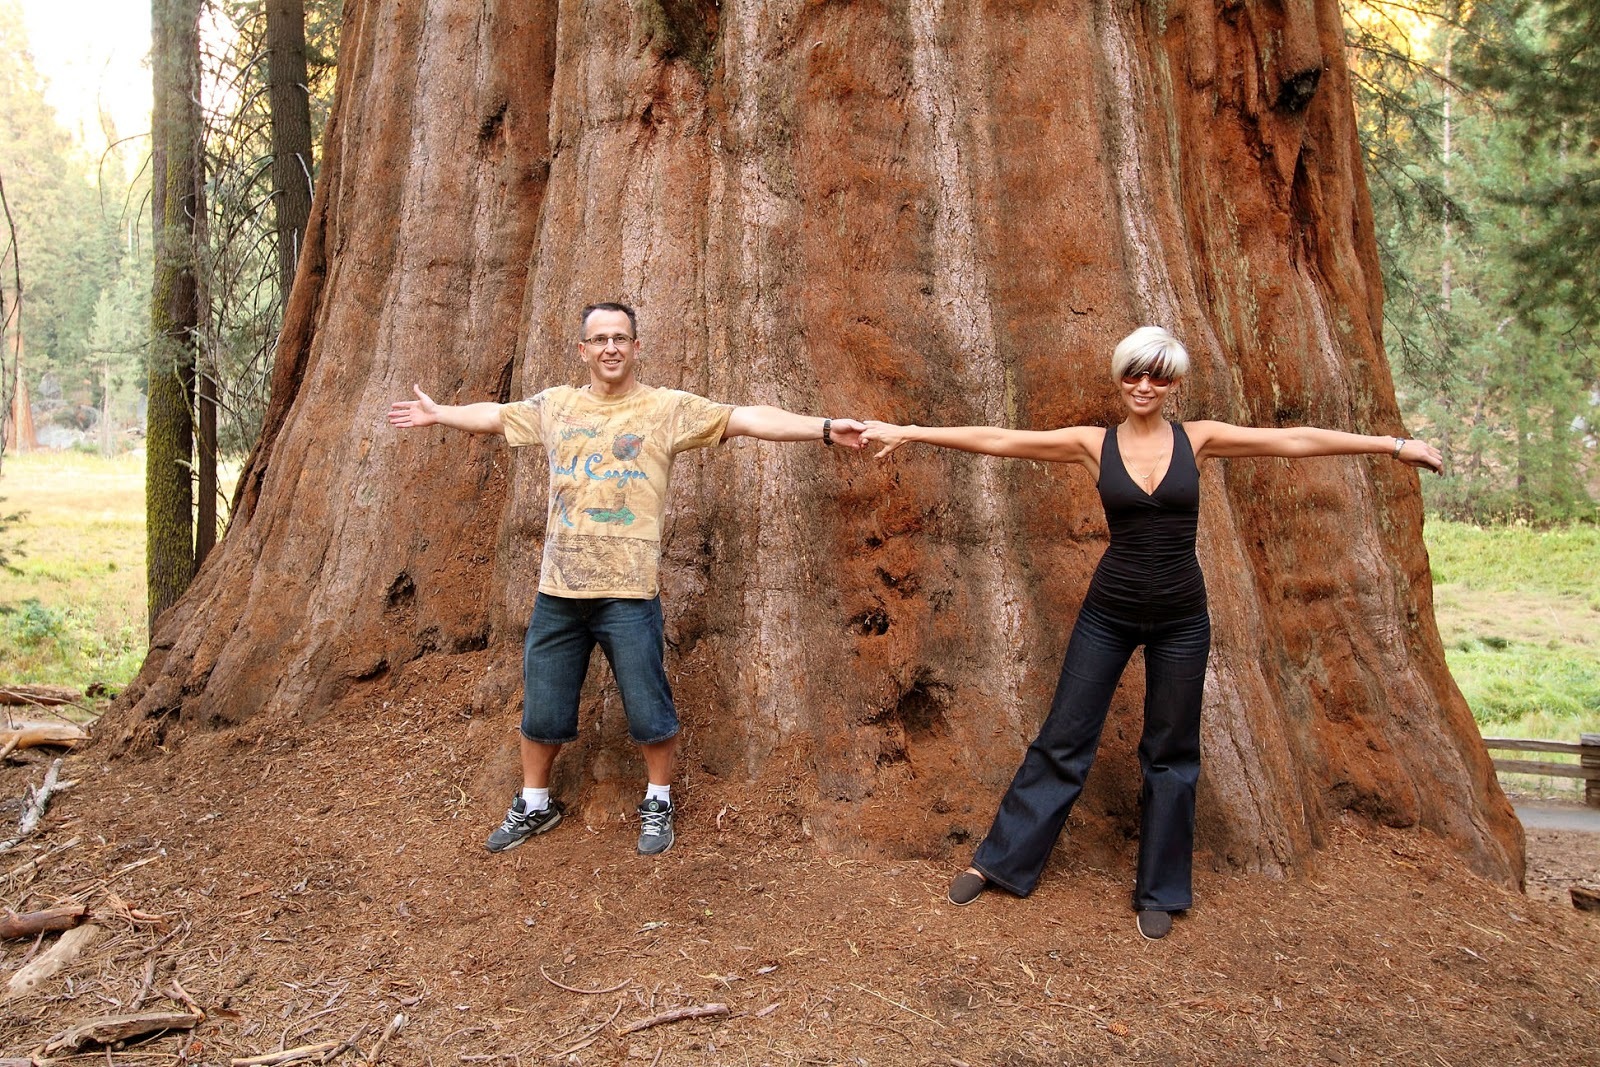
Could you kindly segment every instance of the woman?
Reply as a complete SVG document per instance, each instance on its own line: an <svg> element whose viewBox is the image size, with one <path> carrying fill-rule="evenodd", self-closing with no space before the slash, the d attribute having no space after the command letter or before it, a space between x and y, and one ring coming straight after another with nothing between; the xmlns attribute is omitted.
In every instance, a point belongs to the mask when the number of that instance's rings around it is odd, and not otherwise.
<svg viewBox="0 0 1600 1067"><path fill-rule="evenodd" d="M953 904L968 905L991 883L1022 897L1032 892L1088 773L1116 685L1135 647L1144 645L1146 666L1145 719L1140 747L1142 819L1134 898L1138 930L1148 940L1166 936L1174 913L1190 908L1195 789L1199 773L1201 699L1211 636L1205 590L1195 551L1200 461L1213 457L1298 457L1384 453L1411 466L1440 470L1440 452L1424 442L1314 428L1259 429L1213 421L1169 422L1163 415L1169 396L1190 365L1184 347L1165 329L1143 326L1117 345L1110 366L1127 415L1114 429L1075 426L1045 432L984 427L935 428L868 422L863 441L881 444L880 459L906 443L918 442L996 456L1079 463L1096 477L1111 539L1094 575L1071 636L1050 714L1023 761L971 866L954 880L947 895Z"/></svg>

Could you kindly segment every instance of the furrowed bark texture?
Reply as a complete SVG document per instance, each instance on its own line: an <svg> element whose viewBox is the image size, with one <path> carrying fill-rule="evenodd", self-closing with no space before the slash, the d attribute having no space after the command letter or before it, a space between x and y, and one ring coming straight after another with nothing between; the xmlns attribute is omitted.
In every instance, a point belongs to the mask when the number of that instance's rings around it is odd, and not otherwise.
<svg viewBox="0 0 1600 1067"><path fill-rule="evenodd" d="M347 6L337 105L265 439L246 473L234 528L157 635L157 648L119 712L125 744L266 715L304 715L404 688L408 662L488 648L474 709L504 732L481 786L511 786L521 632L535 592L546 487L542 456L443 431L389 432L382 412L416 380L445 402L522 396L578 376L576 310L587 301L618 297L639 305L647 380L733 402L944 424L984 422L1039 428L1117 418L1108 353L1134 325L1165 323L1187 341L1198 365L1180 393L1183 416L1403 433L1380 337L1380 282L1334 1L1139 4L621 2L450 4L358 0ZM1068 631L1106 537L1093 485L1075 470L907 448L886 464L818 446L740 442L681 458L665 548L670 668L685 721L690 774L732 780L790 775L809 830L828 845L965 857L1048 706ZM1205 470L1201 546L1217 636L1207 691L1200 847L1215 864L1283 873L1307 860L1328 822L1346 812L1447 835L1490 877L1521 878L1521 835L1448 672L1434 621L1415 474L1385 459L1217 462ZM1135 816L1142 672L1134 662L1076 823L1082 848L1118 848ZM612 686L591 683L582 739L561 757L558 787L611 808L630 801L640 773Z"/></svg>

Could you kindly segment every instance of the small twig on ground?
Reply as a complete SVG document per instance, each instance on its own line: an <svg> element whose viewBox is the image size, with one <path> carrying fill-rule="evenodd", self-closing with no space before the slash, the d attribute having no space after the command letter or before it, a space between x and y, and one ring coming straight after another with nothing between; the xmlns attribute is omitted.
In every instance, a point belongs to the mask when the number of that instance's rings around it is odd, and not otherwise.
<svg viewBox="0 0 1600 1067"><path fill-rule="evenodd" d="M42 853L33 857L7 872L3 879L8 881L28 873L40 870L46 861L53 858L60 853L76 846L81 843L81 837L75 837Z"/></svg>
<svg viewBox="0 0 1600 1067"><path fill-rule="evenodd" d="M45 775L43 783L39 789L31 792L31 799L25 802L25 809L20 821L17 835L4 842L0 842L0 852L8 851L34 832L46 809L51 793L56 790L59 772L63 762L63 758L57 757L52 763Z"/></svg>
<svg viewBox="0 0 1600 1067"><path fill-rule="evenodd" d="M563 984L549 976L543 965L539 965L539 972L546 981L558 988L574 993L584 995L602 995L617 991L623 988L633 981L631 977L620 982L613 986L602 989L582 989Z"/></svg>
<svg viewBox="0 0 1600 1067"><path fill-rule="evenodd" d="M151 991L159 961L159 953L152 950L148 955L145 963L141 986L131 1003L131 1010L138 1011Z"/></svg>
<svg viewBox="0 0 1600 1067"><path fill-rule="evenodd" d="M624 1002L620 998L617 1006L611 1016L597 1026L593 1028L574 1044L553 1055L559 1058L577 1051L591 1043L599 1033L612 1023L620 1013ZM623 1033L629 1032L624 1029Z"/></svg>
<svg viewBox="0 0 1600 1067"><path fill-rule="evenodd" d="M297 1062L317 1057L340 1046L339 1041L330 1041L312 1045L308 1045L253 1057L235 1058L230 1060L231 1067L275 1067L279 1065Z"/></svg>
<svg viewBox="0 0 1600 1067"><path fill-rule="evenodd" d="M372 1064L377 1063L385 1047L394 1035L405 1026L407 1019L404 1013L397 1013L384 1032L367 1055L367 1063Z"/></svg>
<svg viewBox="0 0 1600 1067"><path fill-rule="evenodd" d="M206 1013L185 989L175 975L171 983L171 991L168 995L186 1005L194 1012L204 1017Z"/></svg>
<svg viewBox="0 0 1600 1067"><path fill-rule="evenodd" d="M691 1019L725 1015L729 1013L728 1005L721 1003L699 1005L671 1010L646 1019L631 1023L619 1030L619 1034L629 1034L660 1025Z"/></svg>
<svg viewBox="0 0 1600 1067"><path fill-rule="evenodd" d="M942 1029L946 1028L945 1024L934 1018L909 1007L903 1003L892 1000L859 983L852 983L856 988L907 1012L934 1023Z"/></svg>
<svg viewBox="0 0 1600 1067"><path fill-rule="evenodd" d="M362 1024L358 1029L334 1049L324 1054L319 1062L325 1065L345 1052L355 1048L360 1038L365 1035L369 1028L367 1024Z"/></svg>

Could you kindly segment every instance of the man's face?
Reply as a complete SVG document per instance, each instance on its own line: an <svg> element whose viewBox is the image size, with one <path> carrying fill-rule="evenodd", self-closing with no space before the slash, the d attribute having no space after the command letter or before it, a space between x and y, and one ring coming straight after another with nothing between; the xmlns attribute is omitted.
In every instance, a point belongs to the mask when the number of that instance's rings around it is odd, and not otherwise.
<svg viewBox="0 0 1600 1067"><path fill-rule="evenodd" d="M580 356L590 371L592 384L614 388L631 384L635 377L639 344L633 334L628 315L620 311L596 310L590 314L584 324L583 339L579 342Z"/></svg>

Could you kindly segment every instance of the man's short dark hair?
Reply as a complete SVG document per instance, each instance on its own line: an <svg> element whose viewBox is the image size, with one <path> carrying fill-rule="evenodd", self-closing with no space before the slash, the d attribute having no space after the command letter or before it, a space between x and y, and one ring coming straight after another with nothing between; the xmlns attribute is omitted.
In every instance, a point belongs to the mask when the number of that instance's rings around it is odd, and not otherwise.
<svg viewBox="0 0 1600 1067"><path fill-rule="evenodd" d="M635 338L638 334L637 317L634 308L619 302L599 302L584 307L580 319L580 333L586 329L587 320L593 312L600 311L621 312L626 314L630 323L630 331Z"/></svg>

